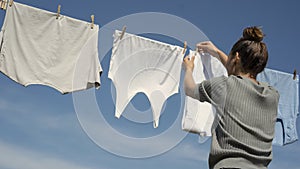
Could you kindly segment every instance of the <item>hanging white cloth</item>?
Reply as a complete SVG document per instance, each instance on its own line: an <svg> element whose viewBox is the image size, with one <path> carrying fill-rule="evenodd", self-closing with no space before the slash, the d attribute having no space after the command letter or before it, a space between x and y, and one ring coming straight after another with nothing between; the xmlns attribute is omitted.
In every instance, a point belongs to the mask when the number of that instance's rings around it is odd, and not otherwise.
<svg viewBox="0 0 300 169"><path fill-rule="evenodd" d="M16 82L22 85L27 86L31 84L39 84L52 87L64 94L65 93L86 89L92 87L100 87L100 73L102 70L98 57L98 24L91 29L90 23L79 20L62 15L56 20L56 13L54 13L15 2L11 6L7 8L5 19L1 32L2 36L1 40L0 71ZM77 73L81 78L74 77L76 69ZM85 61L78 64L78 60ZM84 57L84 59L79 59L79 57ZM74 78L78 80L73 82Z"/></svg>
<svg viewBox="0 0 300 169"><path fill-rule="evenodd" d="M156 41L146 38L127 33L125 33L122 39L120 39L121 33L120 31L115 31L114 36L114 41L108 76L114 83L116 90L116 105L115 116L119 118L129 102L137 93L142 92L148 97L153 111L154 128L158 127L160 114L164 103L168 97L178 92L182 62L184 54L183 53L183 48L176 46Z"/></svg>
<svg viewBox="0 0 300 169"><path fill-rule="evenodd" d="M215 117L215 111L211 104L206 102L201 102L186 95L185 102L185 106L182 121L182 129L189 132L200 134L200 136L211 136L211 130ZM225 68L219 60L206 53L200 54L197 52L190 50L190 53L188 57L195 56L194 65L195 65L193 73L193 78L197 84L207 79L224 75L227 76L227 72Z"/></svg>

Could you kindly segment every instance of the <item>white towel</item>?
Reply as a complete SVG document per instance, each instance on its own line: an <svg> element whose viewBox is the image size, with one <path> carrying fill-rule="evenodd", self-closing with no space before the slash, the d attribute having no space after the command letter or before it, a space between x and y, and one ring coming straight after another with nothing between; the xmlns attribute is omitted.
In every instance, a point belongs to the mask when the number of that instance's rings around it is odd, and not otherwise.
<svg viewBox="0 0 300 169"><path fill-rule="evenodd" d="M201 102L186 95L185 103L185 107L182 120L182 129L189 132L194 133L200 134L200 136L211 136L211 129L214 121L215 115L215 111L210 103L205 102ZM207 79L220 76L225 75L227 76L227 72L225 68L219 60L206 53L200 55L199 53L194 51L190 50L190 55L188 57L195 56L193 76L195 81L197 84Z"/></svg>
<svg viewBox="0 0 300 169"><path fill-rule="evenodd" d="M12 7L8 7L1 32L3 35L1 46L0 65L0 71L15 81L25 86L32 84L37 84L46 85L54 88L64 94L65 93L86 89L95 86L100 87L100 73L102 70L98 57L98 24L92 30L90 23L75 19L62 15L56 20L56 13L51 12L14 2ZM78 64L79 57L84 57L84 63ZM83 78L77 78L73 75L80 76ZM80 73L75 74L75 70ZM74 79L79 80L73 82Z"/></svg>

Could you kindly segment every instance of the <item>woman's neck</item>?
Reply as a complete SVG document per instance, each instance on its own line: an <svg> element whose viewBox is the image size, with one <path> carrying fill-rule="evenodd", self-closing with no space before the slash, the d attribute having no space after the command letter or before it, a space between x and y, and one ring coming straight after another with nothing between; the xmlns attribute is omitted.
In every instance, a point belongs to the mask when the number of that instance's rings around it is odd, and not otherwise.
<svg viewBox="0 0 300 169"><path fill-rule="evenodd" d="M256 76L254 76L249 73L240 73L237 75L244 77L245 77L258 84L260 83L256 80Z"/></svg>

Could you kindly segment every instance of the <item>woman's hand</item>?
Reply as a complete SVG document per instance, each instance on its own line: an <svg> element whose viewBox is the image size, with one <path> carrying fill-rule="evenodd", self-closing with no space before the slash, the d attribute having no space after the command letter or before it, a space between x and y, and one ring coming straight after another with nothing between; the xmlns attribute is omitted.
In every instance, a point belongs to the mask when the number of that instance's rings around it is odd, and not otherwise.
<svg viewBox="0 0 300 169"><path fill-rule="evenodd" d="M219 50L213 43L209 41L204 41L206 42L201 42L197 44L197 48L199 53L208 53L213 56L215 57L219 57L218 50Z"/></svg>
<svg viewBox="0 0 300 169"><path fill-rule="evenodd" d="M228 56L222 51L217 48L213 43L209 41L204 41L206 42L202 42L197 44L197 48L199 53L203 52L204 53L208 53L212 56L216 58L222 62L222 64L226 67L228 59Z"/></svg>
<svg viewBox="0 0 300 169"><path fill-rule="evenodd" d="M192 56L191 58L187 56L184 58L184 64L186 71L190 70L188 71L193 71L194 67L194 64L195 56Z"/></svg>

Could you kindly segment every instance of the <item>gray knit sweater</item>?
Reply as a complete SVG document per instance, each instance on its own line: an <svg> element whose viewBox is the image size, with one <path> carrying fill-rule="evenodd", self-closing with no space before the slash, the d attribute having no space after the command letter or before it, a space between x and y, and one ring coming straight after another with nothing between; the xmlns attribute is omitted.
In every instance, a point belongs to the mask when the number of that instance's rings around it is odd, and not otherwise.
<svg viewBox="0 0 300 169"><path fill-rule="evenodd" d="M272 160L272 142L274 134L274 128L276 120L279 97L279 95L277 91L266 83L256 83L247 78L230 75L232 76L214 78L199 84L197 89L196 94L201 102L207 101L214 105L219 115L215 119L215 128L212 132L212 138L211 149L209 157L209 165L210 169L228 168L257 169L265 169Z"/></svg>

